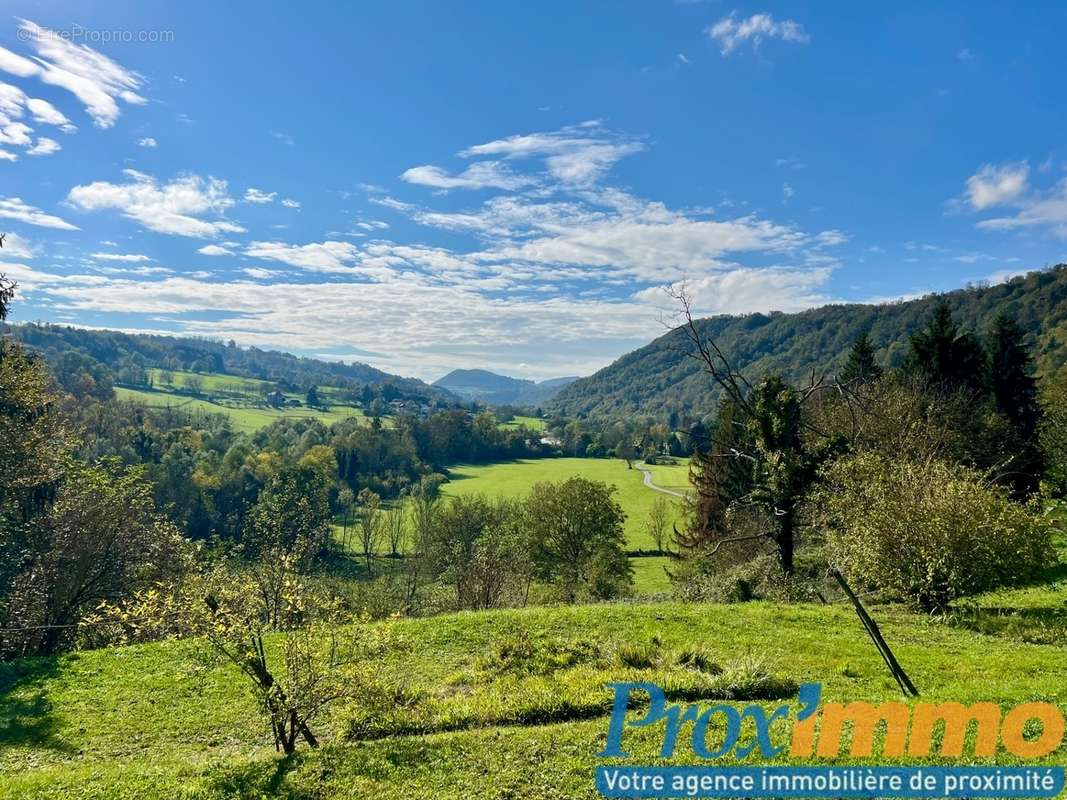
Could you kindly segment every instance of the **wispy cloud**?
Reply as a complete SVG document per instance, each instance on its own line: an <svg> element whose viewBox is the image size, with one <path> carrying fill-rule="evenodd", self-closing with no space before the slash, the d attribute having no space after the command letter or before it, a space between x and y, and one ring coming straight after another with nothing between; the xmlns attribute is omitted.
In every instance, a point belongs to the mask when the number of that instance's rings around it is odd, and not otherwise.
<svg viewBox="0 0 1067 800"><path fill-rule="evenodd" d="M986 164L966 180L965 197L974 210L981 210L1013 201L1026 190L1030 168L1026 160L1000 165Z"/></svg>
<svg viewBox="0 0 1067 800"><path fill-rule="evenodd" d="M39 209L24 202L18 197L11 198L0 198L0 218L10 218L28 224L38 226L63 230L78 230L78 227L56 216L48 214Z"/></svg>
<svg viewBox="0 0 1067 800"><path fill-rule="evenodd" d="M351 243L336 241L328 241L303 245L293 245L278 241L254 241L246 248L245 253L250 256L262 259L277 261L306 270L318 272L353 272L358 271L351 265L359 256L359 250Z"/></svg>
<svg viewBox="0 0 1067 800"><path fill-rule="evenodd" d="M766 39L778 39L782 41L803 44L810 43L810 37L801 24L793 20L775 20L770 13L759 13L739 19L736 10L706 29L709 37L718 43L722 56L728 56L745 44L751 44L753 50L757 50Z"/></svg>
<svg viewBox="0 0 1067 800"><path fill-rule="evenodd" d="M220 256L230 256L234 254L233 251L225 247L215 244L209 244L198 249L197 252L203 255L211 256L215 257Z"/></svg>
<svg viewBox="0 0 1067 800"><path fill-rule="evenodd" d="M245 202L255 204L265 204L272 203L276 196L277 192L268 192L255 188L248 188L243 198Z"/></svg>
<svg viewBox="0 0 1067 800"><path fill-rule="evenodd" d="M499 162L487 161L473 164L461 173L453 175L439 167L427 165L410 168L400 176L405 182L444 190L457 189L476 189L495 188L509 190L519 189L533 182L532 178L516 174Z"/></svg>
<svg viewBox="0 0 1067 800"><path fill-rule="evenodd" d="M102 252L91 253L90 257L97 260L138 263L143 262L147 262L151 260L148 256L141 254L125 254Z"/></svg>
<svg viewBox="0 0 1067 800"><path fill-rule="evenodd" d="M125 216L156 232L193 237L213 237L225 232L244 232L244 227L225 219L202 219L203 215L219 216L235 204L228 194L226 181L210 177L204 178L194 175L184 175L161 185L154 176L128 169L123 171L130 181L119 184L102 181L76 186L70 190L66 201L72 206L87 211L116 210Z"/></svg>
<svg viewBox="0 0 1067 800"><path fill-rule="evenodd" d="M27 20L21 20L19 26L23 37L30 42L36 53L36 58L30 59L0 47L0 70L22 78L36 78L44 83L66 89L82 102L86 111L98 127L107 128L112 127L121 113L117 100L130 104L144 105L148 100L137 93L143 83L143 78L137 73L123 67L87 45L76 45L67 38Z"/></svg>
<svg viewBox="0 0 1067 800"><path fill-rule="evenodd" d="M590 184L599 179L620 159L645 149L642 141L606 130L597 119L576 125L565 127L557 131L517 135L476 145L461 151L462 157L500 156L511 160L542 158L550 176L567 184Z"/></svg>

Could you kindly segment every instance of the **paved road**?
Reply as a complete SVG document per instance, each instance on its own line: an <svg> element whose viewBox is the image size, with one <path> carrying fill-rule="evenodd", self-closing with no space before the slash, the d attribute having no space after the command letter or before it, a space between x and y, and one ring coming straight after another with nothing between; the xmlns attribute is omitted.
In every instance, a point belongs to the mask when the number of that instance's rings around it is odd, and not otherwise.
<svg viewBox="0 0 1067 800"><path fill-rule="evenodd" d="M654 484L652 477L652 473L644 463L637 463L635 467L644 473L644 484L648 487L656 491L679 498L685 498L684 494L679 492L667 489Z"/></svg>

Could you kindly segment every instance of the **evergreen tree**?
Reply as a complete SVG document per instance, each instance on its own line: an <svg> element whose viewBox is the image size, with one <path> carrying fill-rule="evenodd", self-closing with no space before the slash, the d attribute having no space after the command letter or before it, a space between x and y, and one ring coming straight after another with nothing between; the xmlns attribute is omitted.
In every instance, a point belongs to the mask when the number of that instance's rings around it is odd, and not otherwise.
<svg viewBox="0 0 1067 800"><path fill-rule="evenodd" d="M1015 433L1015 441L1009 444L1011 453L1010 472L1006 477L1016 495L1025 496L1037 491L1044 466L1044 457L1038 441L1038 432L1042 411L1038 403L1036 382L1032 376L1032 360L1024 341L1024 333L1011 315L1001 312L994 320L987 341L987 352L985 378L987 388L997 411L1009 421Z"/></svg>
<svg viewBox="0 0 1067 800"><path fill-rule="evenodd" d="M973 335L959 330L946 303L941 299L935 307L932 317L924 329L912 335L910 341L911 349L906 366L908 370L919 377L929 385L952 389L963 389L979 392L984 388L982 378L984 371L985 359L981 344Z"/></svg>
<svg viewBox="0 0 1067 800"><path fill-rule="evenodd" d="M840 380L844 383L863 383L880 378L883 370L876 362L874 357L875 351L869 340L868 334L865 330L857 339L850 350L845 366L840 376Z"/></svg>
<svg viewBox="0 0 1067 800"><path fill-rule="evenodd" d="M751 462L743 456L752 450L751 436L745 423L743 409L728 396L723 396L719 404L714 433L709 432L700 420L691 427L687 438L692 451L689 478L697 493L687 501L689 521L684 530L675 530L674 540L681 549L694 552L715 546L718 540L726 535L725 513L730 504L746 494L752 488L752 475Z"/></svg>
<svg viewBox="0 0 1067 800"><path fill-rule="evenodd" d="M1013 317L1002 311L994 320L987 343L986 380L988 388L1000 412L1004 414L1028 441L1032 439L1039 423L1041 411L1037 401L1036 383L1032 375L1032 360L1023 340L1025 335Z"/></svg>

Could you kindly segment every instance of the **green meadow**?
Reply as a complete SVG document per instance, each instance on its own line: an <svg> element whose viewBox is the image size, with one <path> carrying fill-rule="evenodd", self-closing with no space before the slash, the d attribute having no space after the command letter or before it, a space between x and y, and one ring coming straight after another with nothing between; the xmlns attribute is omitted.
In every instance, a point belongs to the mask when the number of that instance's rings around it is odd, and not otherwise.
<svg viewBox="0 0 1067 800"><path fill-rule="evenodd" d="M352 407L331 405L326 412L305 407L275 409L264 405L246 405L238 401L215 402L211 399L196 398L164 391L131 389L123 387L115 387L117 399L137 401L150 406L179 408L189 413L223 414L229 417L235 429L245 433L253 433L281 418L306 418L317 419L328 425L349 417L366 418L361 409ZM228 379L232 376L213 376ZM204 391L209 392L206 382Z"/></svg>
<svg viewBox="0 0 1067 800"><path fill-rule="evenodd" d="M525 427L533 431L542 432L546 430L547 425L545 419L534 417L517 415L507 422L502 424L502 427L512 428Z"/></svg>
<svg viewBox="0 0 1067 800"><path fill-rule="evenodd" d="M612 459L560 458L555 459L530 459L486 465L460 465L448 469L449 481L442 486L442 493L446 498L470 494L483 494L488 497L524 498L534 484L542 481L557 482L576 476L602 481L617 488L615 496L626 514L625 529L628 549L631 553L635 590L638 595L649 595L669 592L671 587L667 572L671 557L644 553L656 549L646 526L651 506L658 495L668 502L671 523L680 522L682 517L681 500L659 493L645 485L643 473L635 467L628 470L624 461ZM656 477L671 481L683 480L688 473L688 466L681 462L677 465L657 467ZM358 551L358 510L349 517L347 537L349 552ZM339 542L344 540L345 528L339 515L333 528L334 539ZM388 553L388 544L383 538L376 550L381 555Z"/></svg>
<svg viewBox="0 0 1067 800"><path fill-rule="evenodd" d="M625 462L619 459L560 458L553 459L522 460L489 465L462 465L449 469L449 481L441 489L446 496L480 493L490 497L498 496L520 498L525 496L533 484L540 482L557 482L575 476L601 481L616 487L615 497L626 514L625 529L628 551L652 551L656 547L646 527L651 507L657 496L668 500L671 512L670 522L679 522L681 518L680 499L659 493L645 485L643 473L635 467L629 470ZM633 555L630 560L635 572L635 587L639 595L670 591L670 583L665 570L671 559L663 556ZM658 467L657 476L676 483L679 474L687 474L687 465Z"/></svg>
<svg viewBox="0 0 1067 800"><path fill-rule="evenodd" d="M657 681L678 699L778 705L804 680L823 683L823 701L897 701L900 693L850 607L843 605L780 605L758 602L727 606L690 604L602 605L463 613L374 624L387 646L369 661L356 699L341 704L315 727L326 746L278 757L243 678L231 668L197 672L194 641L180 641L73 653L0 665L0 798L195 799L282 797L294 800L460 798L596 798L592 777L604 742L612 696L603 684L612 680ZM1067 707L1067 642L1032 644L1009 633L992 636L889 605L872 608L885 635L926 701L993 701L1008 707L1037 697ZM632 764L657 763L662 725L625 734ZM674 763L697 763L683 732ZM1067 754L1063 747L1039 763L1063 764ZM1013 763L1015 758L1003 752L982 763ZM1062 612L1067 594L1046 596ZM515 661L516 644L527 654ZM277 654L278 636L267 644Z"/></svg>

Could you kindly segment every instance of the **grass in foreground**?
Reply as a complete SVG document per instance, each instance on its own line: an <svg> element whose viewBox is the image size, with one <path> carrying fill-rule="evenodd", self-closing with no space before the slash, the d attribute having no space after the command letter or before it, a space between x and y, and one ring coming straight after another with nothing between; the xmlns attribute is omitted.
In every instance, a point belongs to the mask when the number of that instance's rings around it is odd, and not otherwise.
<svg viewBox="0 0 1067 800"><path fill-rule="evenodd" d="M678 665L678 654L695 649L720 666L762 664L762 672L788 682L822 681L825 701L898 699L899 692L851 611L843 607L753 603L730 606L665 604L592 606L458 614L392 623L392 647L370 667L375 681L415 697L415 722L431 735L407 735L413 717L368 714L359 708L341 710L323 731L330 745L286 760L276 756L240 678L222 670L197 680L188 672L192 643L168 643L71 654L55 659L30 660L0 667L0 798L259 798L593 798L592 773L606 732L607 714L594 683L643 674L664 682L673 674L698 684L690 694L716 697L713 672ZM1038 698L1067 706L1067 647L1023 643L949 626L893 607L874 610L888 640L927 700L992 701L1008 705ZM626 736L635 763L655 763L659 729ZM523 638L534 643L526 658L509 657ZM1067 754L1062 749L1044 761L1062 764ZM683 746L678 761L697 761Z"/></svg>

